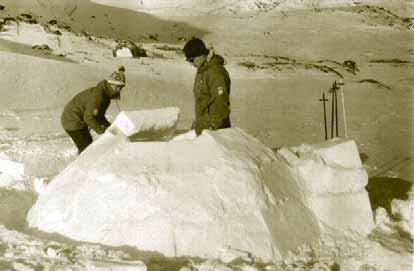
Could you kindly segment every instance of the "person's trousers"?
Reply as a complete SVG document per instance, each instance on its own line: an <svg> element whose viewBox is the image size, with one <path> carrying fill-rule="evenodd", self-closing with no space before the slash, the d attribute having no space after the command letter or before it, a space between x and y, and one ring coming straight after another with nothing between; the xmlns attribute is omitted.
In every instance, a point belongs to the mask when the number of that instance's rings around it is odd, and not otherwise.
<svg viewBox="0 0 414 271"><path fill-rule="evenodd" d="M86 127L85 129L77 130L65 130L68 135L72 138L72 140L75 144L78 149L78 154L79 154L90 145L93 141L92 137L88 129Z"/></svg>

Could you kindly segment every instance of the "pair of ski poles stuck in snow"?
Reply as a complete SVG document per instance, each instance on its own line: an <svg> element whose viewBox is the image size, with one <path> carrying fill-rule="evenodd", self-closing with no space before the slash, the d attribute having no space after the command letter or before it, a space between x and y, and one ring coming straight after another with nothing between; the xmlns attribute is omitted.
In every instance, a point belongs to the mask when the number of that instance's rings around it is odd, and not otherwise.
<svg viewBox="0 0 414 271"><path fill-rule="evenodd" d="M331 138L334 138L334 125L335 127L335 137L338 137L339 132L338 131L338 117L337 96L337 91L341 91L342 112L343 116L344 124L344 138L347 138L347 132L346 115L344 98L344 94L343 87L344 83L335 81L329 91L332 95L331 102L332 106L331 111ZM329 100L325 98L325 93L323 93L322 99L318 100L323 102L324 121L325 135L325 140L329 139L328 138L327 127L326 106L325 103Z"/></svg>

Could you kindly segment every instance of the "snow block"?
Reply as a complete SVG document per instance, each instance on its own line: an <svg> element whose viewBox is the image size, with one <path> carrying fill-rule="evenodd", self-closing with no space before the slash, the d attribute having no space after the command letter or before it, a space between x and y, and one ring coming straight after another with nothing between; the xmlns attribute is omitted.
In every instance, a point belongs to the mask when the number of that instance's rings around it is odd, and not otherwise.
<svg viewBox="0 0 414 271"><path fill-rule="evenodd" d="M322 232L327 227L344 230L351 230L364 235L370 232L375 226L369 199L368 194L365 188L368 182L368 175L366 171L363 167L354 141L346 139L335 139L318 144L310 145L302 145L298 147L288 148L281 148L277 153L277 157L281 160L285 162L290 172L290 177L299 184L299 189L303 194L308 207L318 219Z"/></svg>
<svg viewBox="0 0 414 271"><path fill-rule="evenodd" d="M313 152L319 156L323 160L325 164L332 167L355 168L362 168L362 163L355 143L353 140L337 138L319 144L313 145Z"/></svg>
<svg viewBox="0 0 414 271"><path fill-rule="evenodd" d="M301 164L301 159L292 152L290 164L280 155L275 156L272 150L238 128L225 129L216 131L206 130L197 138L192 131L176 140L161 142L131 142L129 134L142 131L144 127L161 127L140 125L141 118L124 112L113 125L126 133L113 133L109 129L62 172L54 178L29 212L27 218L30 227L35 227L47 232L56 232L77 240L95 242L113 246L126 245L134 246L141 250L156 251L169 256L193 256L211 258L223 258L223 251L241 251L247 252L265 261L281 259L293 250L303 245L318 242L326 225L343 229L353 229L359 219L359 224L366 228L367 219L360 219L366 215L372 219L364 208L368 206L362 193L344 193L344 199L338 196L311 197L303 187L304 181L297 181L302 177L292 163ZM344 219L336 218L344 206ZM357 202L357 207L351 206L352 201ZM149 113L147 120L155 117Z"/></svg>
<svg viewBox="0 0 414 271"><path fill-rule="evenodd" d="M114 121L111 127L117 127L124 135L134 138L150 138L151 140L158 139L166 139L172 136L176 128L180 112L179 108L173 107L165 108L149 110L131 111L124 111L120 112ZM110 126L109 130L111 130Z"/></svg>
<svg viewBox="0 0 414 271"><path fill-rule="evenodd" d="M367 192L362 191L358 193L347 193L324 197L311 197L307 198L309 206L320 221L322 227L326 226L331 228L343 230L348 230L366 235L375 227L375 225L369 199Z"/></svg>
<svg viewBox="0 0 414 271"><path fill-rule="evenodd" d="M306 160L297 166L297 171L300 177L298 180L302 182L302 186L306 195L312 196L356 192L362 191L368 182L368 175L364 168L356 168L352 169L348 168L337 168L329 167L315 160Z"/></svg>
<svg viewBox="0 0 414 271"><path fill-rule="evenodd" d="M299 151L295 152L287 148L282 148L277 152L278 157L287 163L292 170L292 174L296 176L296 179L299 183L303 193L308 196L313 196L364 191L368 181L368 175L365 169L357 162L351 167L353 158L359 161L358 152L351 151L356 148L354 141L347 140L346 144L339 143L339 146L334 144L337 140L325 142L323 148L320 148L321 144L309 146L310 145L302 145ZM333 150L338 150L336 157ZM347 145L351 150L346 152ZM344 161L345 166L342 166L341 161ZM332 150L326 146L332 146ZM332 162L335 158L337 162ZM298 153L300 157L295 154ZM328 163L325 161L332 161Z"/></svg>

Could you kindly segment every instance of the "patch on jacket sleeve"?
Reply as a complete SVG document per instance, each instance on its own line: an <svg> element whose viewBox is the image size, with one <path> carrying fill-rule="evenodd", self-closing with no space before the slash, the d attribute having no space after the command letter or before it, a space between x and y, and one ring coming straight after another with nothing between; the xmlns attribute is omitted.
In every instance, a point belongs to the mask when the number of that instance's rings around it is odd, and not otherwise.
<svg viewBox="0 0 414 271"><path fill-rule="evenodd" d="M93 111L93 115L96 116L98 116L99 112L97 108L96 107Z"/></svg>
<svg viewBox="0 0 414 271"><path fill-rule="evenodd" d="M223 87L217 87L217 91L218 95L223 95L224 94L224 90Z"/></svg>

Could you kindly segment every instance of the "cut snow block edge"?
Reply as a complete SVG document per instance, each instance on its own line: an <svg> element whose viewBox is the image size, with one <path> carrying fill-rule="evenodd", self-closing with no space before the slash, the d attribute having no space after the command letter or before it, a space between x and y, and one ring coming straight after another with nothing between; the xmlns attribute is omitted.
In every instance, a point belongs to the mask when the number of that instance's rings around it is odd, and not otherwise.
<svg viewBox="0 0 414 271"><path fill-rule="evenodd" d="M306 159L310 159L312 160L316 158L321 160L325 164L330 167L349 168L361 168L362 164L355 141L351 139L336 138L312 145L304 144L297 147L291 147L289 148L285 147L280 149L279 152L280 156L290 164L295 165Z"/></svg>
<svg viewBox="0 0 414 271"><path fill-rule="evenodd" d="M336 138L331 140L317 144L312 146L313 152L319 156L327 165L331 167L352 168L361 168L362 164L356 144L354 140L340 138Z"/></svg>
<svg viewBox="0 0 414 271"><path fill-rule="evenodd" d="M99 159L104 159L105 156L120 152L126 143L134 141L134 136L144 133L144 136L150 136L156 140L164 140L174 134L178 120L180 111L179 108L173 107L163 108L150 110L128 111L121 111L115 119L111 126L89 146L76 159L77 163L82 163L85 167L93 164ZM74 163L72 163L62 171L64 172L70 170Z"/></svg>
<svg viewBox="0 0 414 271"><path fill-rule="evenodd" d="M368 182L368 174L362 165L355 142L348 139L335 139L323 143L311 145L302 145L298 147L289 148L285 147L279 149L276 155L279 160L283 161L291 168L292 174L296 176L296 180L300 182L304 193L308 196L326 196L334 194L358 192L365 191L365 187Z"/></svg>
<svg viewBox="0 0 414 271"><path fill-rule="evenodd" d="M176 107L168 107L166 108L154 109L150 110L130 111L124 111L120 112L114 121L112 125L108 128L109 132L110 130L115 127L119 130L125 135L129 137L133 136L140 133L147 133L154 132L159 134L161 132L171 131L174 132L179 118L180 113L180 109Z"/></svg>
<svg viewBox="0 0 414 271"><path fill-rule="evenodd" d="M89 146L82 153L77 159L81 161L87 165L92 163L108 154L119 152L127 142L133 141L137 138L143 141L148 141L147 137L149 137L155 141L160 141L170 138L174 133L178 122L180 111L180 109L175 107L168 107L159 109L132 111L121 111L115 119L111 126Z"/></svg>
<svg viewBox="0 0 414 271"><path fill-rule="evenodd" d="M304 189L304 193L309 196L328 196L334 194L359 192L361 191L365 191L365 187L368 182L368 175L365 169L361 168L357 168L353 169L345 168L330 167L313 160L311 161L306 161L302 164L296 167L296 171L298 175L298 180Z"/></svg>
<svg viewBox="0 0 414 271"><path fill-rule="evenodd" d="M322 197L308 197L307 200L309 208L311 209L318 218L322 227L327 226L334 229L347 230L361 234L366 235L374 229L375 225L370 203L368 193L363 191L364 192L352 193L346 193L332 196Z"/></svg>

